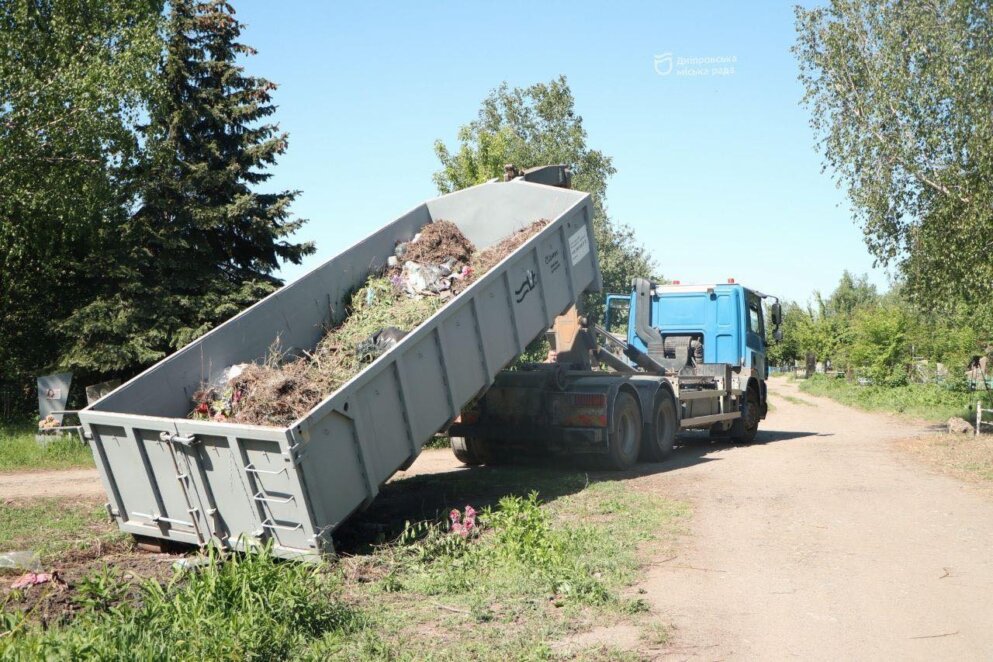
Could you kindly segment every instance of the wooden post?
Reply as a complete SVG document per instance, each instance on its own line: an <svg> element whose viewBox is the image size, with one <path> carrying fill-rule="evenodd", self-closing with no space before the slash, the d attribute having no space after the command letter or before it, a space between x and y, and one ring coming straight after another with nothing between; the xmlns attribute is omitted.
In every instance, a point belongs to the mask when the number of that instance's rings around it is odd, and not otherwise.
<svg viewBox="0 0 993 662"><path fill-rule="evenodd" d="M977 401L976 410L976 420L975 435L979 437L980 431L980 427L982 420L982 405L981 401Z"/></svg>

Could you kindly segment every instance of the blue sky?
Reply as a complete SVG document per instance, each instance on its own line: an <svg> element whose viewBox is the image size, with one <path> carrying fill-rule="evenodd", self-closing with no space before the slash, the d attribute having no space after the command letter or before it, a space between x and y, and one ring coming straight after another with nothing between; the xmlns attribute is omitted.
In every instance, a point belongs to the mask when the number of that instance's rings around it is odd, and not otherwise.
<svg viewBox="0 0 993 662"><path fill-rule="evenodd" d="M520 86L566 74L588 133L588 144L613 157L617 173L608 186L610 216L631 226L656 257L664 276L684 282L722 281L729 277L762 291L805 302L813 290L831 291L843 269L866 273L883 289L887 274L875 270L840 190L821 168L821 156L816 152L790 47L794 40L792 3L686 2L452 2L384 3L235 1L239 19L248 24L243 40L260 51L246 63L249 72L278 82L276 119L290 135L290 148L274 170L273 187L302 190L293 211L310 221L297 237L317 242L317 253L300 266L286 265L281 275L291 281L436 192L430 177L438 165L431 146L437 138L453 145L458 127L475 117L480 101L503 80ZM732 63L714 65L680 64L680 58L734 58ZM712 66L734 68L713 75Z"/></svg>

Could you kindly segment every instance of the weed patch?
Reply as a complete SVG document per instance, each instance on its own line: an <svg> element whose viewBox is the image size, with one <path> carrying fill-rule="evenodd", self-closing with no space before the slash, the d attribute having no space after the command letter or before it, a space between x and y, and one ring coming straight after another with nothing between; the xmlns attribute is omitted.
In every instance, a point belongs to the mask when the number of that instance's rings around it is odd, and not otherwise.
<svg viewBox="0 0 993 662"><path fill-rule="evenodd" d="M954 415L970 419L977 400L984 398L983 394L962 390L958 390L938 384L909 384L901 386L861 385L843 380L816 375L799 383L800 390L815 396L828 397L847 405L867 410L892 412L935 421L943 421Z"/></svg>
<svg viewBox="0 0 993 662"><path fill-rule="evenodd" d="M36 425L0 426L0 471L12 471L28 469L63 469L94 466L93 458L89 447L80 442L76 436L68 436L56 438L44 445L38 444L35 439Z"/></svg>
<svg viewBox="0 0 993 662"><path fill-rule="evenodd" d="M17 502L0 502L0 552L15 550L31 550L37 552L42 561L69 550L86 548L98 544L109 544L121 537L117 526L109 521L104 505L95 501L69 502L53 498L40 498Z"/></svg>
<svg viewBox="0 0 993 662"><path fill-rule="evenodd" d="M792 404L803 406L813 406L813 404L808 401L786 394L779 394L778 397Z"/></svg>
<svg viewBox="0 0 993 662"><path fill-rule="evenodd" d="M341 659L547 659L557 655L553 642L606 625L622 624L645 633L641 645L658 645L665 633L646 601L626 596L623 589L635 581L644 560L666 551L688 513L686 505L634 489L628 481L596 480L583 473L520 468L410 478L385 491L410 509L412 494L432 480L459 494L500 494L480 502L479 513L463 504L437 518L407 525L400 535L363 553L318 566L278 561L266 553L220 556L214 551L203 567L171 571L172 556L131 553L113 555L86 565L86 572L64 573L65 584L34 587L0 597L0 659ZM96 503L78 511L50 499L42 503L7 504L0 517L7 527L0 537L21 545L91 525L103 517ZM526 488L536 486L546 491L548 500ZM629 658L624 651L611 651L611 658ZM59 559L44 564L59 571Z"/></svg>
<svg viewBox="0 0 993 662"><path fill-rule="evenodd" d="M227 558L223 562L212 552L203 568L177 572L169 583L146 579L135 588L139 596L133 602L119 603L120 593L132 589L121 576L109 581L94 577L79 595L79 610L70 624L44 629L17 611L5 611L0 619L0 658L57 660L94 659L254 659L273 660L304 655L318 642L343 636L360 625L356 615L338 600L340 586L330 574L315 566L279 562L266 551Z"/></svg>
<svg viewBox="0 0 993 662"><path fill-rule="evenodd" d="M399 657L402 651L415 658L544 659L552 654L547 642L606 623L648 619L646 602L622 598L620 589L634 582L644 558L654 555L671 542L688 510L684 504L631 490L628 484L604 481L544 503L538 494L508 495L478 514L478 533L464 536L451 526L452 518L408 526L396 542L381 547L367 562L376 565L375 572L366 567L364 573L369 579L354 593L358 602L376 606L382 637L380 644ZM438 628L438 637L417 636L426 628ZM464 521L465 513L459 512L456 521Z"/></svg>

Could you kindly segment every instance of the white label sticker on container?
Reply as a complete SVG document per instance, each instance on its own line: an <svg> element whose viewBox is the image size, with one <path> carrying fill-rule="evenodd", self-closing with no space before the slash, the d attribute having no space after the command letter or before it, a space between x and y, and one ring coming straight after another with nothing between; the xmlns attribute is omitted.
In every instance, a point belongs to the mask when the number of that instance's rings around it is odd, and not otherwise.
<svg viewBox="0 0 993 662"><path fill-rule="evenodd" d="M572 264L575 265L584 257L589 253L589 241L586 227L584 226L571 235L569 239L569 244Z"/></svg>

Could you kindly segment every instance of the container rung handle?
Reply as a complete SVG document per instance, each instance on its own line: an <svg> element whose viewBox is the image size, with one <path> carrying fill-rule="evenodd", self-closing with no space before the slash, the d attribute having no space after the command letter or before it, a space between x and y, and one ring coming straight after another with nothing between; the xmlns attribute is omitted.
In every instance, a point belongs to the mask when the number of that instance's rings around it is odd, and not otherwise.
<svg viewBox="0 0 993 662"><path fill-rule="evenodd" d="M260 525L264 528L287 531L293 531L302 529L303 525L298 523L294 526L287 526L274 524L271 520L266 520Z"/></svg>
<svg viewBox="0 0 993 662"><path fill-rule="evenodd" d="M263 495L261 491L252 496L257 501L262 502L284 504L289 503L295 499L292 495L288 497L284 498L268 497Z"/></svg>
<svg viewBox="0 0 993 662"><path fill-rule="evenodd" d="M274 471L270 470L262 470L254 467L254 463L250 463L244 467L246 472L264 475L276 475L287 472L285 467L279 470Z"/></svg>
<svg viewBox="0 0 993 662"><path fill-rule="evenodd" d="M132 516L143 518L151 522L156 523L162 522L190 527L194 526L193 522L184 521L161 516L162 515L147 514L136 512L130 512Z"/></svg>

